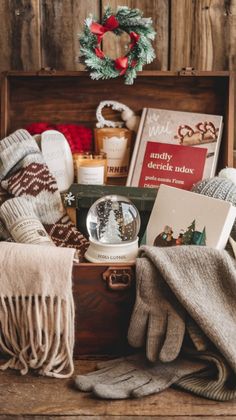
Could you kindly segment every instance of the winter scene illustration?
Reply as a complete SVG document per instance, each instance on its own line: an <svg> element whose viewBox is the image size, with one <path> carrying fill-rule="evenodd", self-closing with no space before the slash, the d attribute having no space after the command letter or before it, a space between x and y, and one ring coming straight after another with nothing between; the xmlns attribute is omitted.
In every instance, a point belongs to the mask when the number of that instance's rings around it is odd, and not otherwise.
<svg viewBox="0 0 236 420"><path fill-rule="evenodd" d="M196 222L194 219L191 224L187 228L186 230L181 229L177 238L173 237L173 230L171 226L165 225L162 232L156 236L153 245L161 247L169 246L182 245L206 245L206 228L204 227L202 231L196 230Z"/></svg>
<svg viewBox="0 0 236 420"><path fill-rule="evenodd" d="M134 206L130 202L126 202L121 200L115 200L107 199L99 202L94 210L94 214L89 218L89 228L91 236L96 240L102 243L118 244L122 242L134 240L137 234L137 230L138 226L137 217Z"/></svg>

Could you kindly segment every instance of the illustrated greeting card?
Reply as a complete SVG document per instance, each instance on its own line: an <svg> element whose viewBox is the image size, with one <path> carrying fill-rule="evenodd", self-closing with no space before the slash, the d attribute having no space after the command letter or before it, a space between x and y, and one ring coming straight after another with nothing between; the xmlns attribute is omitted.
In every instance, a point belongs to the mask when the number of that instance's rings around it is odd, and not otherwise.
<svg viewBox="0 0 236 420"><path fill-rule="evenodd" d="M200 245L204 245L218 249L223 249L226 244L236 217L236 208L229 202L217 199L192 192L168 186L163 184L159 188L147 227L146 238L147 245L161 246Z"/></svg>

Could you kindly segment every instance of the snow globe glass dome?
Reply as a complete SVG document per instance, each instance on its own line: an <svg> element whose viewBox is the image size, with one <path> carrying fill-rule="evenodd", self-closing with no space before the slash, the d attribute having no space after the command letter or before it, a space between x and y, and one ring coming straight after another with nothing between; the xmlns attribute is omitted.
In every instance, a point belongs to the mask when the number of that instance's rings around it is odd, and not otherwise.
<svg viewBox="0 0 236 420"><path fill-rule="evenodd" d="M89 236L90 245L85 255L86 259L92 262L119 262L132 261L136 258L138 249L138 234L140 227L140 216L138 210L134 205L127 197L118 195L107 195L97 200L91 207L88 213L86 223Z"/></svg>

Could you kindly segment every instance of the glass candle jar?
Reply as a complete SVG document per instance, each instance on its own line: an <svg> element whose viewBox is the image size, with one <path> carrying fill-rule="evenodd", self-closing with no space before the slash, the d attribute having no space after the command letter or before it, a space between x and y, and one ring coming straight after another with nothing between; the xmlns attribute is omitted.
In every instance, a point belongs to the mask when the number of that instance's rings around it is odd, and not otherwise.
<svg viewBox="0 0 236 420"><path fill-rule="evenodd" d="M95 144L95 148L97 152L105 152L107 156L107 178L126 178L128 174L129 165L131 153L132 131L125 128L106 128L98 128L94 130Z"/></svg>
<svg viewBox="0 0 236 420"><path fill-rule="evenodd" d="M76 159L76 165L77 183L82 184L105 184L107 179L107 159L105 153L93 153L87 152L89 153L85 153L77 154Z"/></svg>

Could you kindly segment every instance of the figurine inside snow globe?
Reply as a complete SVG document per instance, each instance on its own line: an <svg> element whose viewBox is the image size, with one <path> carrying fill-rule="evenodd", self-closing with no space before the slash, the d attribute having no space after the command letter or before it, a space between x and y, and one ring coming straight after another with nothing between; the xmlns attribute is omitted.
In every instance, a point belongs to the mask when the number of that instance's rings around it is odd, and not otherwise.
<svg viewBox="0 0 236 420"><path fill-rule="evenodd" d="M140 218L138 210L130 200L126 197L118 195L108 195L99 199L93 204L89 210L86 221L90 244L85 256L88 261L95 262L125 262L132 261L136 258L138 250L138 234L140 227Z"/></svg>

